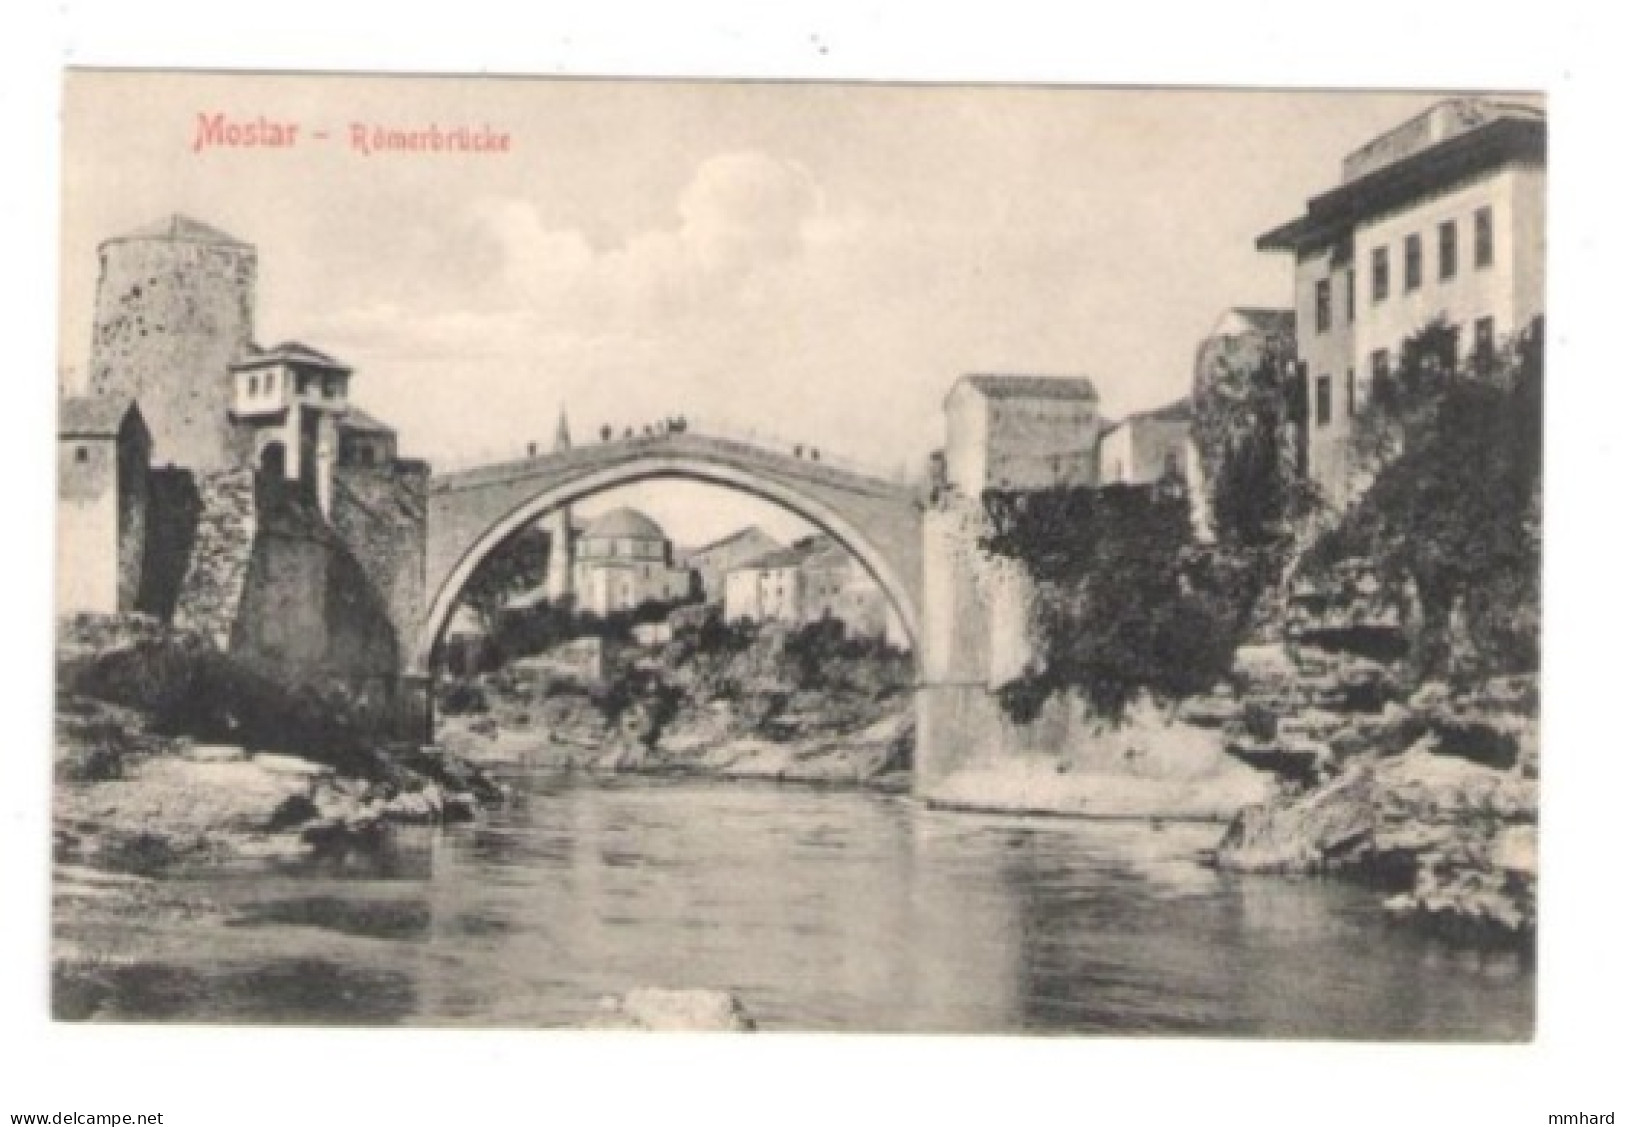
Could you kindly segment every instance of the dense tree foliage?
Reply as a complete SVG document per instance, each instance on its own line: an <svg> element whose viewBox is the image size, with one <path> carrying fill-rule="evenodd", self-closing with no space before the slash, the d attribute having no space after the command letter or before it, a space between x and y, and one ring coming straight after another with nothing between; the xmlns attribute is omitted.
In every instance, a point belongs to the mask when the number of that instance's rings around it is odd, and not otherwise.
<svg viewBox="0 0 1625 1127"><path fill-rule="evenodd" d="M1217 554L1197 548L1192 542L1188 501L1182 484L1175 480L1153 487L1062 488L1032 493L991 493L984 498L992 528L983 545L990 553L1022 562L1036 585L1035 632L1040 659L1032 670L1001 690L1004 707L1018 721L1032 720L1049 697L1062 690L1078 690L1099 714L1116 718L1141 690L1172 698L1204 690L1227 671L1248 609L1233 594L1236 570Z"/></svg>
<svg viewBox="0 0 1625 1127"><path fill-rule="evenodd" d="M1277 546L1286 534L1288 523L1313 507L1315 500L1301 473L1299 428L1305 408L1302 384L1296 373L1290 337L1270 338L1255 348L1203 356L1192 397L1192 438L1205 475L1215 537L1225 544L1253 548Z"/></svg>
<svg viewBox="0 0 1625 1127"><path fill-rule="evenodd" d="M1429 326L1407 341L1392 377L1375 386L1355 434L1354 449L1366 465L1369 484L1337 525L1318 542L1304 563L1310 570L1353 558L1368 558L1391 593L1414 595L1417 614L1414 657L1422 674L1529 670L1538 666L1538 639L1544 355L1543 324L1537 319L1527 330L1493 352L1460 358L1454 330L1440 323Z"/></svg>
<svg viewBox="0 0 1625 1127"><path fill-rule="evenodd" d="M497 546L477 565L464 588L461 599L477 616L488 637L495 641L500 633L502 616L507 604L513 597L541 584L545 578L551 538L546 530L534 523L521 529Z"/></svg>

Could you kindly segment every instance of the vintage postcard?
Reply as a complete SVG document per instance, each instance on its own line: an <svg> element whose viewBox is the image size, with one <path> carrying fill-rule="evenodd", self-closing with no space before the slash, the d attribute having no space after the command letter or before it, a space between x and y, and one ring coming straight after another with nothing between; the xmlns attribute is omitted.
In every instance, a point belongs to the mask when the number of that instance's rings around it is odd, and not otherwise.
<svg viewBox="0 0 1625 1127"><path fill-rule="evenodd" d="M1534 1033L1547 124L1543 98L1521 91L1313 91L527 79L72 70L65 79L51 1007L60 1021L1083 1034L1520 1042Z"/></svg>

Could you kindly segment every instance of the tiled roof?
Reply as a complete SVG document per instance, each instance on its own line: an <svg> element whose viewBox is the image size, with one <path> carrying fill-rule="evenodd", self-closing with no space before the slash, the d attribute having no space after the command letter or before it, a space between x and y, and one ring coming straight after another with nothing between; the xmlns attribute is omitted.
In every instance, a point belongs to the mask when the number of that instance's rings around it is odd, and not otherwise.
<svg viewBox="0 0 1625 1127"><path fill-rule="evenodd" d="M116 437L130 411L135 408L133 400L128 398L100 397L71 397L60 401L58 416L58 436L63 437Z"/></svg>
<svg viewBox="0 0 1625 1127"><path fill-rule="evenodd" d="M753 536L759 536L771 540L758 526L751 525L728 534L716 540L686 552L687 558L692 559L700 558L715 551L726 548L740 541Z"/></svg>
<svg viewBox="0 0 1625 1127"><path fill-rule="evenodd" d="M1261 251L1306 251L1332 244L1361 219L1406 206L1476 176L1507 165L1546 165L1546 125L1543 118L1534 116L1500 116L1474 129L1444 139L1346 182L1310 199L1303 214L1259 236L1254 245Z"/></svg>
<svg viewBox="0 0 1625 1127"><path fill-rule="evenodd" d="M255 349L231 365L233 370L242 370L284 362L317 367L347 373L353 371L349 366L328 355L297 341L286 341L267 349Z"/></svg>
<svg viewBox="0 0 1625 1127"><path fill-rule="evenodd" d="M1098 397L1092 381L1085 377L1046 376L1010 374L972 374L963 377L960 382L969 385L989 398L1042 398L1064 400L1096 400Z"/></svg>
<svg viewBox="0 0 1625 1127"><path fill-rule="evenodd" d="M183 215L175 213L138 228L125 234L106 240L110 242L148 240L162 240L192 242L247 247L251 245L218 229Z"/></svg>
<svg viewBox="0 0 1625 1127"><path fill-rule="evenodd" d="M1187 397L1153 409L1129 415L1118 421L1102 428L1101 438L1119 429L1140 422L1150 421L1161 422L1189 422L1192 418L1191 400Z"/></svg>
<svg viewBox="0 0 1625 1127"><path fill-rule="evenodd" d="M1233 307L1221 319L1215 331L1222 332L1238 321L1240 327L1270 334L1292 333L1295 329L1295 312L1289 309L1254 307Z"/></svg>
<svg viewBox="0 0 1625 1127"><path fill-rule="evenodd" d="M793 546L769 551L753 558L737 566L734 570L763 570L799 567L812 552L807 546Z"/></svg>
<svg viewBox="0 0 1625 1127"><path fill-rule="evenodd" d="M357 406L351 405L340 419L338 425L342 430L359 433L382 434L395 434L396 430Z"/></svg>

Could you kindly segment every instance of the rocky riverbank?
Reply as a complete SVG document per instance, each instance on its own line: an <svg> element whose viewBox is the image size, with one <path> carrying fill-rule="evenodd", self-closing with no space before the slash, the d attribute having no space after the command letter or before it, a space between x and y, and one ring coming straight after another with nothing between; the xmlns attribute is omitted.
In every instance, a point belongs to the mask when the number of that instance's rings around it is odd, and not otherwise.
<svg viewBox="0 0 1625 1127"><path fill-rule="evenodd" d="M1178 708L1161 707L1144 698L1128 709L1119 723L1091 722L1081 737L1062 751L1004 755L964 767L936 783L923 797L937 808L1002 813L1026 813L1113 819L1185 821L1225 823L1243 807L1268 801L1277 792L1277 779L1269 772L1226 755L1222 734L1214 728L1191 722Z"/></svg>
<svg viewBox="0 0 1625 1127"><path fill-rule="evenodd" d="M490 714L446 718L437 737L450 752L481 764L514 763L532 768L607 774L696 775L734 779L907 790L911 777L914 725L909 702L900 702L897 711L852 728L809 723L796 732L748 730L730 708L714 708L678 719L651 742L635 732L604 724L589 704L555 701L536 709L495 708Z"/></svg>
<svg viewBox="0 0 1625 1127"><path fill-rule="evenodd" d="M265 671L241 668L199 636L134 618L80 620L64 625L58 657L55 722L53 818L54 899L53 1002L56 1014L69 1020L120 1012L118 999L147 990L150 969L124 963L110 938L177 920L223 926L218 908L157 877L195 865L260 870L371 855L401 823L468 821L503 794L481 769L452 753L371 739L343 702Z"/></svg>
<svg viewBox="0 0 1625 1127"><path fill-rule="evenodd" d="M655 647L622 646L602 676L592 681L538 672L525 664L442 687L438 740L450 751L479 762L514 762L537 768L587 772L689 775L906 790L913 762L914 728L911 658L869 640L849 641L819 625L792 631L778 626L742 627L715 623Z"/></svg>
<svg viewBox="0 0 1625 1127"><path fill-rule="evenodd" d="M58 700L53 851L58 862L134 874L154 874L181 863L284 860L364 847L395 823L470 821L481 805L501 800L501 790L475 765L438 749L382 749L346 757L343 769L317 759L285 753L251 751L240 745L202 742L156 732L146 714L82 696Z"/></svg>
<svg viewBox="0 0 1625 1127"><path fill-rule="evenodd" d="M1531 676L1490 678L1457 687L1431 681L1407 693L1390 666L1309 648L1277 649L1243 655L1239 692L1204 705L1222 718L1232 755L1274 765L1288 782L1276 798L1240 811L1213 853L1220 869L1251 873L1336 875L1363 881L1388 894L1385 906L1396 920L1472 945L1533 948L1536 926L1538 783L1538 678Z"/></svg>

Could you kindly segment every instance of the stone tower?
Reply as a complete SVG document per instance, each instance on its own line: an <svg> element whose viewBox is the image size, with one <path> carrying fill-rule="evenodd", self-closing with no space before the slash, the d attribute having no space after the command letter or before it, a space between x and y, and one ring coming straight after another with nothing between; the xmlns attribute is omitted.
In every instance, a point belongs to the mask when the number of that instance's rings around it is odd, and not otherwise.
<svg viewBox="0 0 1625 1127"><path fill-rule="evenodd" d="M573 562L574 553L572 508L566 504L545 519L550 543L547 565L546 591L549 602L556 604L573 595ZM566 412L561 408L554 444L554 453L562 453L572 448Z"/></svg>
<svg viewBox="0 0 1625 1127"><path fill-rule="evenodd" d="M231 465L232 363L246 352L252 340L257 260L255 247L194 220L175 214L129 234L105 240L99 248L100 264L90 356L89 396L137 401L152 433L154 461L207 472Z"/></svg>

